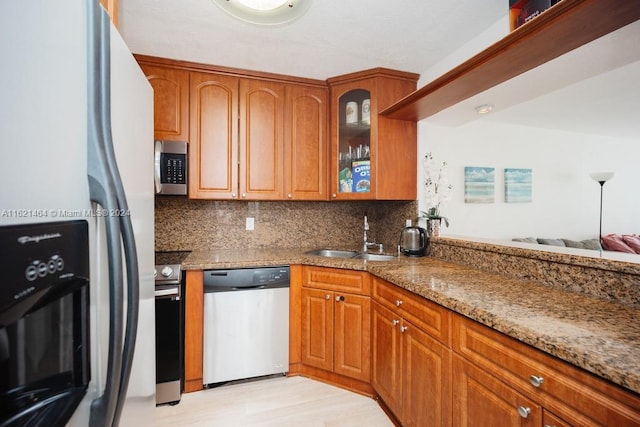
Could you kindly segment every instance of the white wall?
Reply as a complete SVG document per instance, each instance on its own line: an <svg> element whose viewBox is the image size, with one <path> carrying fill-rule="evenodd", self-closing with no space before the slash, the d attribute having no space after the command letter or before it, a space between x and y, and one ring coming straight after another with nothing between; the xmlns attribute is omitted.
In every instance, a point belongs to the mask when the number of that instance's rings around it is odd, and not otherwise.
<svg viewBox="0 0 640 427"><path fill-rule="evenodd" d="M528 236L579 240L597 237L599 225L600 186L588 176L591 172L614 171L616 176L604 187L603 234L614 233L623 234L640 233L640 169L638 165L640 150L639 141L521 126L491 123L482 119L457 127L447 127L431 123L426 119L418 123L419 159L427 152L432 152L436 161L447 160L449 178L454 187L453 199L441 208L441 213L450 219L450 227L442 229L442 234L508 239ZM464 202L464 166L495 167L495 202L491 204L472 204ZM504 168L531 168L533 172L533 199L531 203L504 203ZM419 188L419 207L422 211L425 206L422 184ZM419 161L418 183L423 183L423 172Z"/></svg>

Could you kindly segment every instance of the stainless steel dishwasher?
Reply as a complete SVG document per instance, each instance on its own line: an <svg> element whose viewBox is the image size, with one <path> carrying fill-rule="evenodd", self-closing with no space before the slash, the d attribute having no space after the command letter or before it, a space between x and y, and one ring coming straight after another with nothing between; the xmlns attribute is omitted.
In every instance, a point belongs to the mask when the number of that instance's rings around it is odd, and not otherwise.
<svg viewBox="0 0 640 427"><path fill-rule="evenodd" d="M289 356L289 267L285 266L271 267L204 271L204 319L203 382L206 386L218 383L288 372Z"/></svg>

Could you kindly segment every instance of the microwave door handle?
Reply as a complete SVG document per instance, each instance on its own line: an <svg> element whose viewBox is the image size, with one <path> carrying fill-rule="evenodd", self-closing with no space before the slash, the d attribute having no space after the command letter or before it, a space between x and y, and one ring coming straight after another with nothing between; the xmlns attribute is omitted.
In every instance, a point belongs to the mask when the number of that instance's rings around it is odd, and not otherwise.
<svg viewBox="0 0 640 427"><path fill-rule="evenodd" d="M154 177L155 193L158 194L162 191L161 174L161 163L162 141L155 141L154 148Z"/></svg>

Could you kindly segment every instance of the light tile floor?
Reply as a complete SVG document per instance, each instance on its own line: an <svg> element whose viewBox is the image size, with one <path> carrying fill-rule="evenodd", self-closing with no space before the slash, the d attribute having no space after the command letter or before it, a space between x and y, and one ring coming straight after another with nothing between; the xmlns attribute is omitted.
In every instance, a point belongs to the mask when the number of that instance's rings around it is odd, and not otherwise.
<svg viewBox="0 0 640 427"><path fill-rule="evenodd" d="M278 427L332 427L389 427L393 425L377 403L370 398L310 379L302 377L277 377L248 382L231 384L198 392L183 394L181 402L175 406L165 405L156 408L156 426L168 426L265 427L269 426Z"/></svg>

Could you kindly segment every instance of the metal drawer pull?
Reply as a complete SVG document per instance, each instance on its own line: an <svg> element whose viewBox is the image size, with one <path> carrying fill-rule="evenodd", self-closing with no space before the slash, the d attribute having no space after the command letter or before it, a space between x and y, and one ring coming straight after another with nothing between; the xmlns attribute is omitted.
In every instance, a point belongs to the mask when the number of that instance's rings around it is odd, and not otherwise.
<svg viewBox="0 0 640 427"><path fill-rule="evenodd" d="M395 319L392 320L392 325L394 326L398 325L400 321Z"/></svg>
<svg viewBox="0 0 640 427"><path fill-rule="evenodd" d="M397 307L400 307L403 303L403 301L401 300L396 300L396 302L395 302Z"/></svg>
<svg viewBox="0 0 640 427"><path fill-rule="evenodd" d="M544 427L555 427L557 426L553 425L545 424Z"/></svg>
<svg viewBox="0 0 640 427"><path fill-rule="evenodd" d="M544 378L540 376L532 375L530 377L530 383L535 387L540 387L544 381Z"/></svg>
<svg viewBox="0 0 640 427"><path fill-rule="evenodd" d="M325 297L326 300L329 300L331 297L328 293Z"/></svg>
<svg viewBox="0 0 640 427"><path fill-rule="evenodd" d="M527 418L530 413L531 413L531 409L527 407L519 406L517 409L519 415L523 418Z"/></svg>
<svg viewBox="0 0 640 427"><path fill-rule="evenodd" d="M343 296L336 296L335 299L336 302L344 301L345 299L345 297Z"/></svg>
<svg viewBox="0 0 640 427"><path fill-rule="evenodd" d="M407 326L401 326L400 330L403 334L408 328Z"/></svg>

